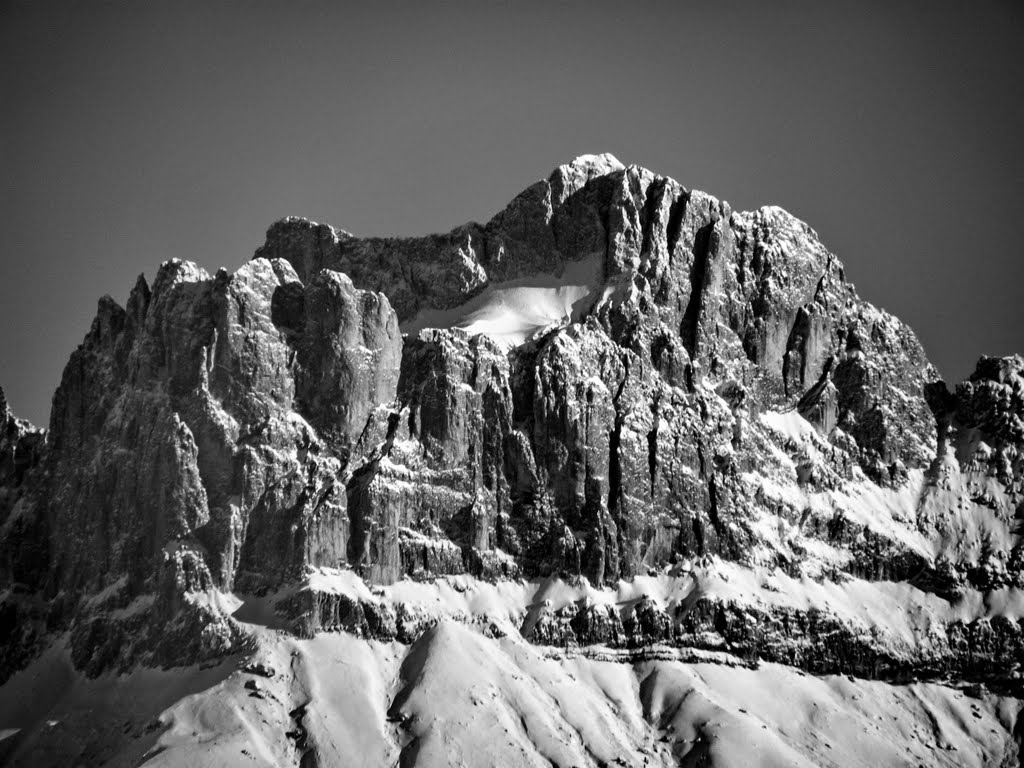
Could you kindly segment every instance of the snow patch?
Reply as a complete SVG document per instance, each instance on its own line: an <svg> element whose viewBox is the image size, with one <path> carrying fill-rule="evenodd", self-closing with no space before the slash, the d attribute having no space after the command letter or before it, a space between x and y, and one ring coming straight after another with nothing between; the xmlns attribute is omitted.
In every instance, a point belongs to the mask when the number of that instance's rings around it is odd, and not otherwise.
<svg viewBox="0 0 1024 768"><path fill-rule="evenodd" d="M565 264L560 273L534 275L509 281L491 284L475 297L455 308L444 310L424 309L402 327L402 333L413 335L427 328L461 328L472 336L485 334L506 350L522 344L532 337L546 330L579 321L590 311L604 281L604 263L601 254L589 258Z"/></svg>
<svg viewBox="0 0 1024 768"><path fill-rule="evenodd" d="M762 423L774 432L797 443L811 441L816 433L814 426L800 415L796 410L786 412L766 411L760 417Z"/></svg>

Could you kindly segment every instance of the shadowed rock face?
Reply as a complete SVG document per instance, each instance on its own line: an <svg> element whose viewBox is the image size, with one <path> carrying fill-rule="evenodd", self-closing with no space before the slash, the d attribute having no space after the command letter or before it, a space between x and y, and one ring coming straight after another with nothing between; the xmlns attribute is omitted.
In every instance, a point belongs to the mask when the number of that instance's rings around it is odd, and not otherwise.
<svg viewBox="0 0 1024 768"><path fill-rule="evenodd" d="M726 203L609 156L586 156L528 188L490 221L423 238L363 238L294 217L273 224L255 258L236 272L210 275L189 262L165 262L151 287L141 277L124 308L104 297L89 333L64 370L46 436L0 409L0 562L10 589L1 603L11 621L0 677L21 664L51 633L71 628L76 663L93 671L140 659L169 663L235 647L241 630L200 592L262 592L301 577L307 566L351 568L373 583L465 573L494 579L559 574L607 584L708 556L805 576L904 580L937 594L1021 584L1021 552L1015 536L991 537L985 552L950 539L949 496L989 506L1007 531L1022 500L1022 359L983 360L972 379L949 393L908 326L859 299L840 264L807 225L775 207L736 213ZM597 258L604 271L579 319L553 324L511 350L459 328L428 329L402 337L401 327L426 311L455 309L487 288ZM688 618L643 604L626 618L591 605L540 627L537 636L630 646L702 635L721 608L703 605ZM900 522L935 551L859 521L841 496L854 487L915 496L916 519ZM351 623L358 603L311 597L312 627ZM778 649L780 640L743 635L744 619L726 611L724 631L738 647ZM795 436L762 417L815 428Z"/></svg>

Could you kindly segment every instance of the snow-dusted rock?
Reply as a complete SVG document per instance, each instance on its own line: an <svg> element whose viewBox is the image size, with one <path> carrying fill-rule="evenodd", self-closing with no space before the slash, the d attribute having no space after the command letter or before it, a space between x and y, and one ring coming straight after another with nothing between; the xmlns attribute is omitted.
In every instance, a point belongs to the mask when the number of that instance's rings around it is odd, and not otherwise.
<svg viewBox="0 0 1024 768"><path fill-rule="evenodd" d="M754 668L760 662L896 682L919 678L990 687L1009 697L1001 705L1008 735L1020 706L1024 571L1020 518L1024 503L1024 360L983 358L971 379L949 391L908 326L859 298L840 263L807 225L776 206L748 212L608 155L584 155L525 190L490 221L423 238L366 238L294 217L273 224L256 256L232 275L173 260L162 265L151 288L141 277L123 308L105 296L92 327L64 371L46 433L14 418L0 400L0 681L63 641L72 667L89 675L147 665L185 665L268 644L267 626L308 643L338 632L372 642L411 645L390 712L433 755L428 731L407 718L426 707L414 679L432 679L427 659L458 643L480 664L506 663L494 648L533 644L620 661L690 657ZM296 700L286 714L296 757L327 748L317 732L316 706ZM698 736L672 742L676 756L713 755L715 739L694 722ZM679 693L645 677L652 713ZM284 674L249 692L272 703Z"/></svg>

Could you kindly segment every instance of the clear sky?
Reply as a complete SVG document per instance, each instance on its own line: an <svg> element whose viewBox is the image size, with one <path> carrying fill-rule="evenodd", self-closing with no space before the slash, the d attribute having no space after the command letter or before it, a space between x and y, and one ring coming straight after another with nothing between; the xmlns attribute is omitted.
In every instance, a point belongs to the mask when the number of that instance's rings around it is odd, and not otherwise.
<svg viewBox="0 0 1024 768"><path fill-rule="evenodd" d="M965 378L979 355L1024 352L1024 269L1020 235L1024 211L1024 8L1021 2L704 2L694 3L303 3L108 3L0 2L0 378L15 412L43 425L66 358L88 330L99 296L106 293L123 302L138 272L152 278L159 263L173 256L233 270L250 257L272 220L301 214L361 234L423 234L490 217L522 188L578 154L607 151L727 200L737 209L778 203L812 225L843 262L862 296L910 322L947 380Z"/></svg>

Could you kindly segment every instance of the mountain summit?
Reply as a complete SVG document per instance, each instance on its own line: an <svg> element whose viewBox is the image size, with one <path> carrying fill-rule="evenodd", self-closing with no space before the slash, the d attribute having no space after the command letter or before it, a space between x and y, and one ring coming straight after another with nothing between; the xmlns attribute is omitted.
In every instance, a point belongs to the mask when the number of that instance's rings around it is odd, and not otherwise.
<svg viewBox="0 0 1024 768"><path fill-rule="evenodd" d="M492 220L421 238L363 238L297 217L275 222L252 260L232 274L176 260L164 262L151 286L140 276L124 308L104 296L89 333L66 367L45 432L11 415L0 391L0 682L0 755L17 764L200 765L864 765L1020 765L1024 645L1024 358L982 358L971 378L951 389L941 381L909 326L858 297L841 264L809 226L776 206L748 212L606 154L581 156L520 193Z"/></svg>

